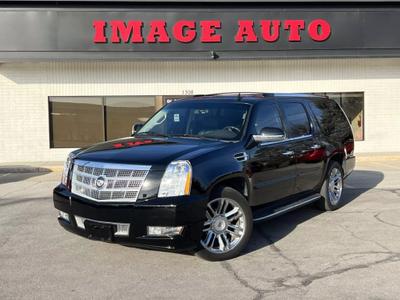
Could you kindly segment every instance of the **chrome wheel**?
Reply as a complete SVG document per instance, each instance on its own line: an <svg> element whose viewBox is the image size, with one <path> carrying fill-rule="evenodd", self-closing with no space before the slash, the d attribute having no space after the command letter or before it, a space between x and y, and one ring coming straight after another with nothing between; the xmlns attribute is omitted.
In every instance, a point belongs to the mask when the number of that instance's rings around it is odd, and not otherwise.
<svg viewBox="0 0 400 300"><path fill-rule="evenodd" d="M237 246L242 239L245 233L245 216L243 210L237 202L231 199L225 198L218 198L209 202L207 206L206 216L207 218L203 228L203 235L201 241L201 245L207 250L212 253L224 253L228 252Z"/></svg>
<svg viewBox="0 0 400 300"><path fill-rule="evenodd" d="M329 183L328 188L329 200L332 205L337 205L340 200L343 188L343 182L342 175L341 171L337 168L332 168L332 169L329 176Z"/></svg>

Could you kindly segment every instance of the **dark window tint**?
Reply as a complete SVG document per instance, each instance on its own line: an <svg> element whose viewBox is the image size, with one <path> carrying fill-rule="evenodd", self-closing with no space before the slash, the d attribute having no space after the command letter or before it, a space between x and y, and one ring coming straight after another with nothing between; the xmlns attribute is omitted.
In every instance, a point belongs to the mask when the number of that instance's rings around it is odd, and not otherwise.
<svg viewBox="0 0 400 300"><path fill-rule="evenodd" d="M258 106L258 107L255 113L253 124L254 124L254 130L255 134L260 134L261 130L266 127L269 127L283 129L281 119L277 108L275 104L267 103L263 103Z"/></svg>
<svg viewBox="0 0 400 300"><path fill-rule="evenodd" d="M132 125L136 123L145 123L149 117L153 115L155 111L154 101L154 97L149 96L137 97L130 96L128 97L105 97L105 107L106 129L106 140L129 136L131 132Z"/></svg>
<svg viewBox="0 0 400 300"><path fill-rule="evenodd" d="M309 134L310 132L310 125L308 117L306 112L302 104L291 102L281 104L281 106L285 117L286 123L286 129L288 137L293 138L291 137L296 137Z"/></svg>
<svg viewBox="0 0 400 300"><path fill-rule="evenodd" d="M326 96L335 101L344 111L350 122L354 135L354 139L358 141L364 140L364 92L350 92L334 93L328 92L330 93L315 93L319 95Z"/></svg>
<svg viewBox="0 0 400 300"><path fill-rule="evenodd" d="M335 136L339 137L346 136L350 133L350 126L344 114L336 102L332 100L325 99L319 99L317 100L313 100L310 105L313 112L323 133L330 136Z"/></svg>
<svg viewBox="0 0 400 300"><path fill-rule="evenodd" d="M50 127L50 143L52 148L75 148L82 147L107 140L130 136L133 123L144 123L154 114L156 101L156 97L150 96L128 96L124 97L114 96L96 96L92 97L49 97ZM158 103L162 103L160 96Z"/></svg>
<svg viewBox="0 0 400 300"><path fill-rule="evenodd" d="M104 127L102 99L101 97L51 97L49 105L50 113L50 131L51 147L58 148L70 148L80 147L103 141L104 139Z"/></svg>
<svg viewBox="0 0 400 300"><path fill-rule="evenodd" d="M176 101L166 106L151 118L136 135L152 135L156 134L176 136L183 135L194 137L219 139L228 140L235 140L240 139L247 118L249 105L240 103L221 103L209 101Z"/></svg>

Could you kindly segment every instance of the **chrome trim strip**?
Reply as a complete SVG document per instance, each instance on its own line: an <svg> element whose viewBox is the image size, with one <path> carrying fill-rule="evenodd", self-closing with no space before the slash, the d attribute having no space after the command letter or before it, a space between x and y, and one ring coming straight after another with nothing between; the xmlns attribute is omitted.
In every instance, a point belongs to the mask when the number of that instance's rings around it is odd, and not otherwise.
<svg viewBox="0 0 400 300"><path fill-rule="evenodd" d="M300 140L312 137L313 136L312 134L308 134L308 135L299 136L299 137L290 138L283 140L271 142L268 142L260 143L261 146L267 145L271 145L280 143L284 143L292 141Z"/></svg>
<svg viewBox="0 0 400 300"><path fill-rule="evenodd" d="M135 170L142 170L149 171L151 168L151 166L147 165L121 164L113 163L98 162L88 161L76 159L75 161L74 159L74 165L85 166L90 167L101 168L114 169Z"/></svg>
<svg viewBox="0 0 400 300"><path fill-rule="evenodd" d="M320 196L316 196L306 200L299 203L297 202L293 205L287 207L281 210L276 211L271 214L258 218L252 220L255 222L268 219L281 214L285 212L287 212L296 208L299 207L303 206L319 199L320 199L321 196L319 195Z"/></svg>

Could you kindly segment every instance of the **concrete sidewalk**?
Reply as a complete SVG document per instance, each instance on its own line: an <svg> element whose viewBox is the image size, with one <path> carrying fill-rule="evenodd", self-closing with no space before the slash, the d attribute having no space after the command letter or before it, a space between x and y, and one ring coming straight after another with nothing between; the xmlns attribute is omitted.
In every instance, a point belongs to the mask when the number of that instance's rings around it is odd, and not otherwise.
<svg viewBox="0 0 400 300"><path fill-rule="evenodd" d="M64 162L58 161L52 162L20 162L0 163L0 174L17 173L40 173L57 172L61 172L63 169Z"/></svg>

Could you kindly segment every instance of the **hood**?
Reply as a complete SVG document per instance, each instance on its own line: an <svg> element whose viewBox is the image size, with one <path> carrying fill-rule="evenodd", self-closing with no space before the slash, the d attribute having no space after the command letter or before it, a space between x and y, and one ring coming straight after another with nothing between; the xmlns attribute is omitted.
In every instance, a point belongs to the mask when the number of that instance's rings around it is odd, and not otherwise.
<svg viewBox="0 0 400 300"><path fill-rule="evenodd" d="M217 141L188 138L138 138L130 137L97 144L89 147L78 152L76 159L80 159L84 160L102 162L129 164L136 164L157 166L163 168L173 160L184 159L188 160L200 155L226 147L228 144L223 142Z"/></svg>

